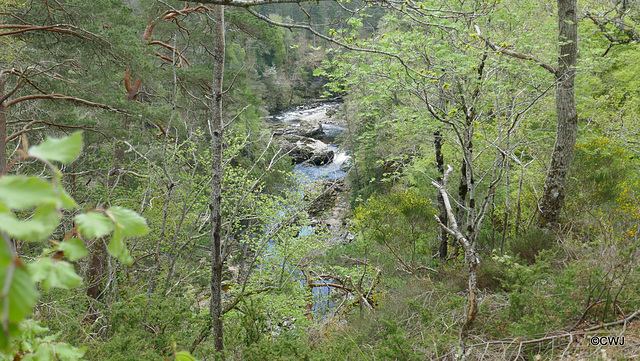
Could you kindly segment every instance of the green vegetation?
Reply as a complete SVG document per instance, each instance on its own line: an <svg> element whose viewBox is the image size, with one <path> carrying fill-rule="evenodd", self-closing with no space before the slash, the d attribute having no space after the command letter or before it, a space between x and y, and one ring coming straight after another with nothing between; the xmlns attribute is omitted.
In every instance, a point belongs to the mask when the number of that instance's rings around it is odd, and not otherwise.
<svg viewBox="0 0 640 361"><path fill-rule="evenodd" d="M640 5L629 1L408 1L404 3L345 1L276 3L207 0L197 4L172 0L0 1L0 360L480 360L631 359L640 352L640 283L639 83ZM332 120L345 128L336 140L349 156L346 179L304 182L295 174L284 141L298 142L293 127L272 129L265 117L305 103L312 108L322 99L341 98ZM589 338L596 336L625 337L625 346L589 345ZM577 40L559 41L558 33L572 29L578 25ZM556 9L577 8L577 23ZM562 132L577 123L577 140ZM577 66L563 63L570 60L577 45Z"/></svg>

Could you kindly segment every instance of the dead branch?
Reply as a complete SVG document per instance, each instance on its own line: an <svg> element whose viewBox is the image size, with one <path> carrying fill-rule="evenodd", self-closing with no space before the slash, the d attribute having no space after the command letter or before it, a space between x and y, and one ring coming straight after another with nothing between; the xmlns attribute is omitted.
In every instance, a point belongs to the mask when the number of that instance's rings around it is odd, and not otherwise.
<svg viewBox="0 0 640 361"><path fill-rule="evenodd" d="M189 66L191 66L190 62L174 47L170 45L160 41L157 41L153 40L155 41L149 41L148 44L151 45L159 45L164 47L170 50L180 57ZM171 62L173 63L172 59Z"/></svg>
<svg viewBox="0 0 640 361"><path fill-rule="evenodd" d="M456 241L461 244L465 252L465 257L466 261L469 265L469 308L466 320L461 330L460 342L460 346L464 351L466 340L468 337L468 333L473 324L478 310L477 305L477 280L476 273L480 260L473 246L460 231L446 191L446 183L453 169L449 164L444 174L441 185L435 181L431 182L437 188L441 195L443 200L451 227L448 227L441 222L437 215L434 215L436 222L446 231L455 237Z"/></svg>
<svg viewBox="0 0 640 361"><path fill-rule="evenodd" d="M493 345L518 344L519 346L540 343L550 341L561 338L571 337L584 334L601 329L628 323L640 315L640 308L626 317L622 319L580 330L567 332L563 330L556 334L530 340L513 339L507 340L502 340L490 341L469 345L470 348L473 347Z"/></svg>
<svg viewBox="0 0 640 361"><path fill-rule="evenodd" d="M140 87L142 82L142 78L138 78L133 81L133 83L132 84L130 80L131 78L130 70L127 68L125 72L124 83L125 81L125 88L127 92L126 100L129 101L135 101L137 97L139 88Z"/></svg>
<svg viewBox="0 0 640 361"><path fill-rule="evenodd" d="M188 3L186 3L184 9L180 10L169 10L165 12L162 16L162 20L175 20L177 16L182 15L187 15L194 12L205 11L213 11L213 8L200 4L194 8L188 8Z"/></svg>

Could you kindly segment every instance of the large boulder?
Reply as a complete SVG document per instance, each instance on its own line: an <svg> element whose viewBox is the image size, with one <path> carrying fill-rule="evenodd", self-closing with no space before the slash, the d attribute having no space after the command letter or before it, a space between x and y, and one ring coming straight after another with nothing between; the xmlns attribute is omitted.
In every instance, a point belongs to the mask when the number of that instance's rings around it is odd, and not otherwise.
<svg viewBox="0 0 640 361"><path fill-rule="evenodd" d="M334 153L333 150L326 149L324 150L313 153L311 157L309 158L308 162L313 164L314 165L319 166L331 163L332 162L334 157Z"/></svg>
<svg viewBox="0 0 640 361"><path fill-rule="evenodd" d="M286 134L280 138L280 142L284 151L292 158L294 163L299 164L307 161L315 165L321 165L329 163L333 160L334 154L332 150L329 150L327 144L315 139L296 135Z"/></svg>
<svg viewBox="0 0 640 361"><path fill-rule="evenodd" d="M300 124L298 128L298 132L297 134L301 136L314 138L323 136L324 134L323 128L321 123L316 119L312 119L310 120L300 120Z"/></svg>
<svg viewBox="0 0 640 361"><path fill-rule="evenodd" d="M298 119L299 124L283 124L281 123L272 125L273 133L276 135L287 137L288 136L298 136L312 138L317 138L321 137L325 135L322 125L318 120L302 120Z"/></svg>

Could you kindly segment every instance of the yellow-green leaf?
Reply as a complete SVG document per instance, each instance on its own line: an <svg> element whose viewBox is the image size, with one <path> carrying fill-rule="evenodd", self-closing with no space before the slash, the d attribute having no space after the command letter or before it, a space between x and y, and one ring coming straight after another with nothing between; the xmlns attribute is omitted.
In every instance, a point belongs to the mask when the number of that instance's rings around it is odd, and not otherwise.
<svg viewBox="0 0 640 361"><path fill-rule="evenodd" d="M108 234L113 231L114 227L113 222L106 216L101 212L88 212L88 213L77 215L75 219L81 233L86 236L91 238L95 238L104 236Z"/></svg>
<svg viewBox="0 0 640 361"><path fill-rule="evenodd" d="M63 163L67 163L71 162L77 158L82 148L82 132L76 132L69 136L62 138L51 138L47 137L45 141L38 145L34 146L29 149L29 155L49 161L59 161Z"/></svg>
<svg viewBox="0 0 640 361"><path fill-rule="evenodd" d="M121 230L123 237L130 237L139 236L147 233L149 229L144 218L135 212L123 207L115 206L108 209L107 212L116 220L116 226Z"/></svg>
<svg viewBox="0 0 640 361"><path fill-rule="evenodd" d="M87 255L88 253L87 249L82 240L76 238L72 238L64 242L61 242L58 248L59 250L63 251L65 255L69 261L75 261Z"/></svg>

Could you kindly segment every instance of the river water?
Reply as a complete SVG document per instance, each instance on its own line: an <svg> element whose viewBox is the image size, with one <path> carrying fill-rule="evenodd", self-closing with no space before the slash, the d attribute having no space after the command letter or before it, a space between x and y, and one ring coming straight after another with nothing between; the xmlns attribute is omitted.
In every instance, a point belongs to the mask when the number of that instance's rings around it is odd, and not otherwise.
<svg viewBox="0 0 640 361"><path fill-rule="evenodd" d="M302 164L295 165L294 171L304 176L305 182L311 182L321 180L334 179L341 179L345 177L350 157L345 151L339 149L339 145L336 141L338 137L346 128L335 123L342 123L342 121L335 116L341 104L337 102L328 102L322 104L310 107L302 106L273 115L269 118L270 122L299 126L301 120L318 120L322 125L325 135L318 139L328 144L328 148L334 151L334 158L332 162L321 166Z"/></svg>
<svg viewBox="0 0 640 361"><path fill-rule="evenodd" d="M272 123L280 123L290 125L299 125L301 120L318 120L322 125L324 135L317 138L326 143L329 149L334 151L334 157L332 162L321 166L306 164L299 164L294 167L294 172L302 177L295 177L302 183L330 180L339 180L346 176L350 160L350 156L345 151L340 149L340 145L337 141L340 134L347 129L339 124L344 122L335 116L340 106L339 102L328 102L313 106L302 106L273 115L268 120ZM313 298L312 312L317 316L324 317L334 306L330 299L331 287L325 286L312 288ZM306 280L300 278L301 285L306 286ZM313 232L312 228L302 232Z"/></svg>

